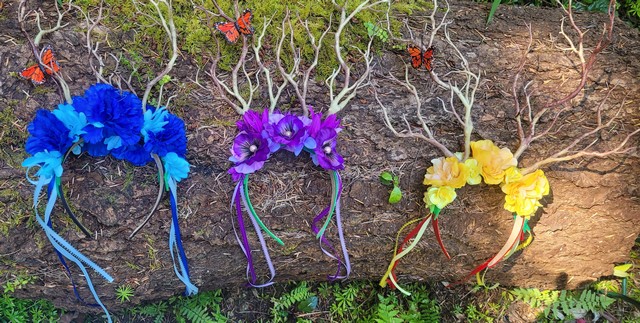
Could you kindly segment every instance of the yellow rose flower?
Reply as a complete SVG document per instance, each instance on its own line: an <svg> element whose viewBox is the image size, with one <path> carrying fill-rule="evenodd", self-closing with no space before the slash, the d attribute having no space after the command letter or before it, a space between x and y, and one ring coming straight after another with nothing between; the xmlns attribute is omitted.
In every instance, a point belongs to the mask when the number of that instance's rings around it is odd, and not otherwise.
<svg viewBox="0 0 640 323"><path fill-rule="evenodd" d="M508 168L517 166L517 161L508 148L500 148L494 145L492 141L488 140L482 140L470 143L473 157L481 167L481 174L486 184L492 184L490 185L500 184L504 178L505 172Z"/></svg>
<svg viewBox="0 0 640 323"><path fill-rule="evenodd" d="M505 203L504 208L510 212L515 213L519 216L528 217L532 215L537 211L538 207L542 206L537 199L533 199L525 198L522 199L516 196L508 195L505 198Z"/></svg>
<svg viewBox="0 0 640 323"><path fill-rule="evenodd" d="M520 171L517 167L509 167L505 172L504 183L506 184L520 180L523 177Z"/></svg>
<svg viewBox="0 0 640 323"><path fill-rule="evenodd" d="M453 201L457 196L454 188L447 186L440 187L430 187L425 194L424 200L428 208L430 205L434 205L440 209L442 209L447 205Z"/></svg>
<svg viewBox="0 0 640 323"><path fill-rule="evenodd" d="M533 215L540 206L539 200L544 196L549 194L549 184L547 179L542 170L537 170L534 172L523 176L519 179L508 183L502 186L502 191L506 194L504 207L505 209L518 215L527 217Z"/></svg>
<svg viewBox="0 0 640 323"><path fill-rule="evenodd" d="M427 209L428 209L433 205L434 205L431 201L429 197L429 195L427 191L424 192L423 202L424 202Z"/></svg>
<svg viewBox="0 0 640 323"><path fill-rule="evenodd" d="M467 179L467 183L471 185L475 185L480 184L482 180L481 173L481 168L477 160L472 158L468 158L470 159L465 160L464 164L466 165L469 171L469 175Z"/></svg>
<svg viewBox="0 0 640 323"><path fill-rule="evenodd" d="M428 168L423 182L425 185L437 187L448 186L455 189L464 186L469 175L469 172L466 165L462 163L455 157L441 158L443 157L431 160L433 166Z"/></svg>

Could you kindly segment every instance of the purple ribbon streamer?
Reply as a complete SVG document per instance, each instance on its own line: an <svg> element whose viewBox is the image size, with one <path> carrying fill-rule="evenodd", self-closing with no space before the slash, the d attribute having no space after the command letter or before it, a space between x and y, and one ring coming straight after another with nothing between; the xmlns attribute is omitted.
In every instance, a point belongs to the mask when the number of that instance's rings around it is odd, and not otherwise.
<svg viewBox="0 0 640 323"><path fill-rule="evenodd" d="M275 269L269 254L265 239L257 222L250 214L249 217L260 241L263 253L271 274L271 278L264 284L256 284L257 279L251 254L251 249L248 241L246 228L244 222L242 210L242 204L244 204L245 209L249 209L248 203L244 194L244 186L243 188L244 175L239 181L236 186L232 200L232 208L235 203L237 220L241 236L240 238L234 228L234 232L237 240L241 248L247 259L247 274L249 281L249 285L256 287L265 287L274 284L273 279L275 276Z"/></svg>
<svg viewBox="0 0 640 323"><path fill-rule="evenodd" d="M243 181L241 179L237 184L235 188L234 193L232 200L232 208L235 203L238 225L242 238L239 238L234 226L234 232L236 239L240 246L247 259L247 267L246 271L247 277L252 283L256 281L256 276L253 264L253 260L251 254L251 249L248 241L247 234L242 213L241 198L242 200L241 192L243 189L242 185ZM249 275L252 277L249 279Z"/></svg>
<svg viewBox="0 0 640 323"><path fill-rule="evenodd" d="M331 201L331 203L335 203L335 207L334 212L335 212L341 248L343 253L344 261L340 258L338 253L329 241L324 237L324 233L320 238L320 245L322 252L331 258L336 260L338 265L337 271L335 275L331 275L327 278L331 280L344 279L348 277L351 271L351 267L345 241L341 222L340 209L340 199L343 186L341 178L337 171L333 171L337 178L338 182L338 189L335 201ZM323 220L328 215L331 205L329 205L316 216L313 220L311 227L315 235L318 234L319 230L317 224ZM346 275L342 276L340 274L342 265L346 270ZM332 251L330 252L321 246L324 244Z"/></svg>
<svg viewBox="0 0 640 323"><path fill-rule="evenodd" d="M273 264L263 235L260 227L254 217L250 215L249 217L253 225L257 235L261 244L261 247L271 275L270 279L266 283L257 285L255 284L255 280L249 284L254 287L266 287L274 284L273 280L275 276L275 269ZM249 206L245 195L244 194L244 188L240 192L245 209L249 210Z"/></svg>

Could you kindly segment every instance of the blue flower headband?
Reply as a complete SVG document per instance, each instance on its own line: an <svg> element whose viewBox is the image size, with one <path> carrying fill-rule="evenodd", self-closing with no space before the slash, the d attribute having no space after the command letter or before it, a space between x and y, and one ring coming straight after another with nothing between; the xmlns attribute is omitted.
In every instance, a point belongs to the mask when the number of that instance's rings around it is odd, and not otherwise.
<svg viewBox="0 0 640 323"><path fill-rule="evenodd" d="M26 151L32 156L23 161L22 166L27 168L27 179L35 186L34 197L34 210L37 221L44 230L63 265L71 277L65 258L77 264L82 271L95 300L104 311L111 322L109 314L97 295L85 266L89 266L106 280L112 282L113 278L104 270L68 243L52 229L51 213L59 195L68 214L87 236L91 236L88 230L79 223L64 198L60 183L63 170L63 162L71 152L77 155L84 151L95 157L110 155L118 159L126 160L137 166L142 166L154 160L158 168L160 183L160 190L156 204L140 226L134 230L130 238L146 223L157 207L165 186L170 193L170 201L172 216L169 244L176 274L186 286L186 295L196 294L198 290L190 281L187 260L182 246L178 224L177 197L177 183L188 176L190 165L185 159L186 149L186 139L184 123L179 117L171 114L164 108L149 107L143 114L141 100L132 93L121 91L107 84L96 84L89 88L82 97L74 97L72 104L61 104L51 112L43 109L37 111L35 119L27 126L30 135L26 143ZM38 213L38 208L40 193L47 184L48 201L43 219ZM39 167L34 178L29 176L32 167ZM78 299L84 303L80 297L72 280L74 291ZM176 257L174 248L179 253Z"/></svg>
<svg viewBox="0 0 640 323"><path fill-rule="evenodd" d="M321 250L328 256L337 261L338 267L336 274L329 276L331 280L348 278L351 269L340 218L340 199L342 188L342 181L338 171L344 168L343 159L336 151L337 136L341 129L339 119L333 114L322 120L322 113L316 113L310 108L311 117L297 116L290 114L274 113L264 110L262 114L250 110L245 112L242 120L237 122L238 133L233 142L230 159L235 165L228 171L232 176L233 180L237 182L231 204L235 206L237 219L241 237L236 234L236 238L247 259L247 273L250 285L260 287L271 285L275 272L261 229L281 245L285 244L265 226L256 213L249 197L249 175L262 168L271 155L280 150L289 150L297 156L304 150L309 153L314 164L329 171L332 183L332 196L330 205L315 217L311 226L320 242ZM270 271L271 277L266 283L257 285L253 261L242 214L242 204L248 213L261 244L263 253ZM339 237L344 261L324 235L324 234L335 212ZM340 275L342 266L346 267L346 275ZM319 230L318 225L325 217L324 223Z"/></svg>

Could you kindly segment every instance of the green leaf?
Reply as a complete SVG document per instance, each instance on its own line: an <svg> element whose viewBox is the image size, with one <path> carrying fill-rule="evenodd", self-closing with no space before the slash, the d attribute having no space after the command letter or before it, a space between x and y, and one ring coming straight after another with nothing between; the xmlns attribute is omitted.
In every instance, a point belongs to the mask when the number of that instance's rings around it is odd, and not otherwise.
<svg viewBox="0 0 640 323"><path fill-rule="evenodd" d="M367 32L369 37L373 37L375 34L375 26L370 22L368 21L364 23L365 28L366 26Z"/></svg>
<svg viewBox="0 0 640 323"><path fill-rule="evenodd" d="M634 265L630 264L622 264L624 265L619 265L614 267L614 271L613 275L617 277L624 278L628 277L629 275L630 274L626 272Z"/></svg>
<svg viewBox="0 0 640 323"><path fill-rule="evenodd" d="M309 313L315 310L318 304L318 297L316 296L311 296L301 301L298 305L298 310L305 313Z"/></svg>
<svg viewBox="0 0 640 323"><path fill-rule="evenodd" d="M501 0L494 0L491 7L488 17L487 21L487 25L491 23L495 13L501 2Z"/></svg>
<svg viewBox="0 0 640 323"><path fill-rule="evenodd" d="M394 186L393 190L391 191L389 199L389 203L392 204L398 203L401 199L402 197L402 193L399 187L398 186Z"/></svg>
<svg viewBox="0 0 640 323"><path fill-rule="evenodd" d="M393 174L387 171L383 171L380 175L379 178L382 184L384 185L388 185L388 186L392 185L393 181Z"/></svg>

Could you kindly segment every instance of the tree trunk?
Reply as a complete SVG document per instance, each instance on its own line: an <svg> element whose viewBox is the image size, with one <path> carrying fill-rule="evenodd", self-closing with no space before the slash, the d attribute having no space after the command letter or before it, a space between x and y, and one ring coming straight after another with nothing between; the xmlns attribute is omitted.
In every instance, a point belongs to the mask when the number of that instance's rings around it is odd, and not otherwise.
<svg viewBox="0 0 640 323"><path fill-rule="evenodd" d="M574 288L611 274L615 264L626 261L640 229L638 182L640 172L637 153L615 158L577 160L544 167L552 189L531 224L535 238L529 247L488 271L486 279L503 285L548 288ZM64 238L104 268L116 279L112 285L93 276L99 295L111 310L121 305L115 299L115 287L130 283L135 289L134 302L163 299L184 289L174 274L167 242L171 216L166 196L159 211L133 240L127 240L130 231L140 222L155 199L157 187L154 166L136 167L111 158L97 159L84 155L67 160L63 179L65 192L84 225L97 233L95 239L84 238L58 205L54 211L54 227ZM382 123L381 111L368 88L363 90L340 115L343 127L338 148L345 159L342 205L343 225L353 269L350 280L379 280L392 256L395 234L405 222L425 215L422 180L430 161L442 154L424 141L396 138ZM510 83L528 38L525 22L532 22L534 45L525 68L539 92L555 97L571 92L579 81L576 59L562 52L559 30L561 10L500 6L492 24L484 25L489 6L460 2L452 7L450 32L474 71L484 70L483 83L476 98L473 139L489 139L514 151L517 145ZM194 283L202 290L246 284L245 259L232 231L234 223L230 205L234 185L226 170L231 166L228 157L238 117L227 105L196 85L172 90L180 96L171 108L188 124L188 161L193 165L189 178L178 184L182 237ZM53 83L39 88L8 74L32 61L26 43L5 42L0 49L0 106L3 128L0 137L0 194L2 237L0 244L0 270L4 283L20 273L37 278L17 296L49 299L63 308L87 311L74 297L69 280L41 229L36 225L31 207L33 187L25 180L23 168L25 129L39 107L52 108L59 102ZM276 154L259 173L252 176L250 186L251 199L266 225L286 243L283 247L267 239L277 272L276 283L297 280L322 281L335 270L335 263L322 253L308 224L330 201L330 181L327 173L314 166L304 153L298 158L283 152ZM445 208L440 217L441 232L452 259L444 258L430 229L414 251L402 260L397 270L400 281L456 281L497 252L506 240L512 225L512 216L502 208L504 196L499 188L482 185L460 189L456 201ZM640 37L637 31L616 20L613 43L601 56L590 76L580 102L574 102L577 120L591 117L596 106L604 99L604 87L619 84L604 105L607 112L622 108L620 125L600 140L616 140L640 121ZM424 97L423 112L441 141L452 151L458 151L463 139L459 125L443 110L436 96L448 101L448 93L436 88L425 71L410 71ZM79 95L93 82L83 46L84 37L69 26L52 36L64 74L69 75L72 94ZM584 130L567 125L549 139L536 142L521 160L525 166L550 154ZM382 97L397 121L401 113L412 114L411 103L403 87L381 80L389 94ZM409 57L386 52L377 60L376 75L401 74ZM394 206L387 203L389 189L380 184L377 176L385 169L399 175L404 199ZM443 76L456 62L443 39L436 39L435 71ZM599 13L576 14L578 25L594 27L587 37L587 46L592 47L606 17ZM174 77L187 84L195 75L195 66L184 60L178 62ZM5 34L22 40L15 18L0 19ZM318 109L326 107L326 91L318 85L310 91ZM90 296L78 269L71 268L83 296ZM259 258L256 235L249 235L255 257ZM330 226L327 236L336 243L336 226ZM257 261L258 273L267 275L266 264ZM637 135L628 146L638 147ZM13 3L3 14L15 12Z"/></svg>

